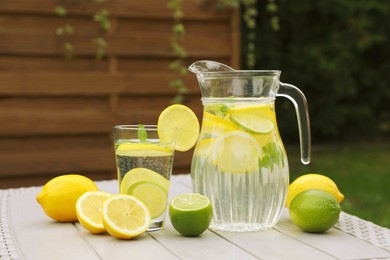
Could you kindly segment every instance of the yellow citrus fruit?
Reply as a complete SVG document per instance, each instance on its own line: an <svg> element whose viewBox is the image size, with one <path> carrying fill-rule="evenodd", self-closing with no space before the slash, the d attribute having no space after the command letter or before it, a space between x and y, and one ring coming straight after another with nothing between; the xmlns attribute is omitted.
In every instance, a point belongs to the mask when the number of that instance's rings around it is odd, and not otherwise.
<svg viewBox="0 0 390 260"><path fill-rule="evenodd" d="M97 191L98 189L95 183L90 179L84 176L76 174L68 174L56 177L52 179L44 185L40 193L36 197L37 202L39 203L47 215L56 221L65 222L77 221L76 206L77 199L83 194L88 191Z"/></svg>
<svg viewBox="0 0 390 260"><path fill-rule="evenodd" d="M170 106L163 110L158 119L158 134L162 143L168 143L172 140L175 140L175 150L180 151L186 151L192 148L195 144L198 138L199 134L199 122L197 117L193 111L189 107L179 104L175 104Z"/></svg>
<svg viewBox="0 0 390 260"><path fill-rule="evenodd" d="M169 208L169 214L171 222L174 228L180 233L185 236L191 236L189 237L197 236L201 234L207 229L210 224L212 217L212 206L210 201L207 197L200 194L194 193L187 194L183 194L175 197L171 202Z"/></svg>
<svg viewBox="0 0 390 260"><path fill-rule="evenodd" d="M312 173L310 174L306 174L299 177L290 184L288 188L288 193L286 203L286 207L289 207L291 202L297 194L303 191L311 189L317 189L326 191L333 195L340 204L344 200L344 196L339 190L335 182L328 177L321 174L316 174Z"/></svg>
<svg viewBox="0 0 390 260"><path fill-rule="evenodd" d="M151 216L145 204L133 196L122 194L117 194L119 195L114 195L105 200L103 205L102 212L103 223L104 227L109 234L117 238L124 239L130 239L142 234L148 229L151 223Z"/></svg>
<svg viewBox="0 0 390 260"><path fill-rule="evenodd" d="M236 174L244 174L248 172L252 172L258 167L259 163L259 159L261 155L261 149L255 138L249 134L241 131L231 131L226 134L221 136L216 139L212 148L211 161L213 164L217 164L219 168L222 172Z"/></svg>
<svg viewBox="0 0 390 260"><path fill-rule="evenodd" d="M338 221L341 210L340 206L337 200L328 192L321 190L312 189L303 191L296 196L292 201L290 205L289 212L291 221L306 232L312 232L316 233L323 232L329 229L335 225Z"/></svg>
<svg viewBox="0 0 390 260"><path fill-rule="evenodd" d="M85 192L77 201L76 205L76 209L77 217L81 225L86 229L92 233L102 233L106 231L103 225L102 216L102 207L105 200L111 196L111 194L106 192L100 191L92 191L88 192Z"/></svg>

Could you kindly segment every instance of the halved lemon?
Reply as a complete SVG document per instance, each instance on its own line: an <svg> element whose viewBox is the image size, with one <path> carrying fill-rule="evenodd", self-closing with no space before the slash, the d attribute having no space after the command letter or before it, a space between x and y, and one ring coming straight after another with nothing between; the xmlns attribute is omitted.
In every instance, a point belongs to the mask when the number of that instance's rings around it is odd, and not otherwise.
<svg viewBox="0 0 390 260"><path fill-rule="evenodd" d="M117 238L126 239L130 239L140 235L146 231L149 227L151 223L151 216L149 211L145 204L138 199L133 196L121 194L113 195L104 202L102 210L103 224L107 232L113 236Z"/></svg>
<svg viewBox="0 0 390 260"><path fill-rule="evenodd" d="M77 217L81 225L86 229L92 233L102 233L106 231L103 225L102 216L102 207L105 200L111 196L111 194L106 192L100 191L90 191L85 193L79 197L76 203L76 211Z"/></svg>
<svg viewBox="0 0 390 260"><path fill-rule="evenodd" d="M217 138L213 146L212 150L211 159L212 163L218 165L219 170L225 173L240 174L244 174L249 172L253 172L259 165L259 159L261 156L261 149L255 138L249 134L241 131L232 131L228 133Z"/></svg>
<svg viewBox="0 0 390 260"><path fill-rule="evenodd" d="M135 168L126 173L126 174L122 180L120 186L120 193L125 194L129 194L129 188L134 184L141 181L158 184L160 186L167 192L168 192L170 183L169 180L168 180L156 172L146 168Z"/></svg>
<svg viewBox="0 0 390 260"><path fill-rule="evenodd" d="M192 148L195 144L198 138L199 134L199 122L197 117L193 111L189 107L179 104L175 104L170 106L163 110L159 117L158 122L158 132L160 139L162 143L168 143L175 139L175 150L180 151L186 151Z"/></svg>

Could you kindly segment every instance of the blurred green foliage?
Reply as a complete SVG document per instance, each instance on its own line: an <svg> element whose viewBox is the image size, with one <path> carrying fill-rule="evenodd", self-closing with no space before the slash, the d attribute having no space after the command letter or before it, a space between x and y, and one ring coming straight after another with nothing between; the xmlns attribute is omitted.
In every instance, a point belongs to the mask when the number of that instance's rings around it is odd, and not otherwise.
<svg viewBox="0 0 390 260"><path fill-rule="evenodd" d="M389 111L390 97L390 46L389 42L390 30L390 3L384 0L331 0L325 1L303 0L277 0L280 29L275 32L269 22L270 15L266 10L267 1L258 1L257 8L259 10L256 43L256 69L275 69L282 70L281 81L296 85L305 93L309 105L313 142L324 142L338 140L378 140L389 137L390 127ZM283 138L288 142L299 140L294 108L286 99L278 98L276 102L279 127ZM243 25L242 42L243 40L242 60L245 61L246 46L245 41L245 29ZM242 67L246 70L244 61Z"/></svg>

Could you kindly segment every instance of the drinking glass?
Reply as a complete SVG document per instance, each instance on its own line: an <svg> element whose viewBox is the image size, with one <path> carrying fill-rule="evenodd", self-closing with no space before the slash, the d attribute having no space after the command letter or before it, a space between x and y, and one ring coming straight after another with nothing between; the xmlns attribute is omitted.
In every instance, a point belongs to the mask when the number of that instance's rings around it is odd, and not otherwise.
<svg viewBox="0 0 390 260"><path fill-rule="evenodd" d="M116 163L120 193L131 195L141 200L148 208L151 214L152 222L148 231L157 231L163 228L168 202L168 198L170 179L172 173L174 153L174 140L165 143L161 143L158 135L157 126L153 125L118 125L113 127L113 132Z"/></svg>

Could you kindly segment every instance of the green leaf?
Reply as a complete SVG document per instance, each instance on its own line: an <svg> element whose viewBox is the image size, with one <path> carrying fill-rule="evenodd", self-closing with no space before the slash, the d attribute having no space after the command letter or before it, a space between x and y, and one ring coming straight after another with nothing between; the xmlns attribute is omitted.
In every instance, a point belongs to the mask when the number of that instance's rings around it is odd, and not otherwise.
<svg viewBox="0 0 390 260"><path fill-rule="evenodd" d="M141 124L139 124L138 131L138 138L141 144L142 143L146 143L147 141L147 133L144 126Z"/></svg>

